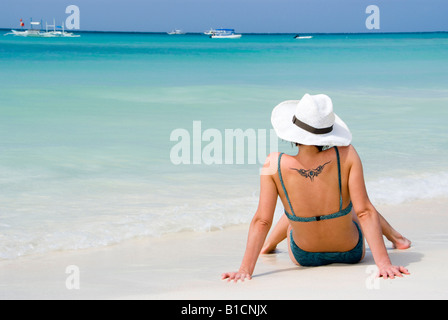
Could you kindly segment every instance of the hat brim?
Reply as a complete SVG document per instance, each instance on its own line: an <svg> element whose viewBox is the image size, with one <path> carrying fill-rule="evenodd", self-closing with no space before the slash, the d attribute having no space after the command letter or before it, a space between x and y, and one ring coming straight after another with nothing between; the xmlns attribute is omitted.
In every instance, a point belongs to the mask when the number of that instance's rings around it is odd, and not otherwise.
<svg viewBox="0 0 448 320"><path fill-rule="evenodd" d="M281 103L273 109L271 117L271 123L277 135L280 139L305 145L330 146L346 146L350 145L352 139L352 135L346 124L335 114L335 121L332 132L325 134L314 134L300 128L294 124L292 120L296 110L297 105L300 100L289 100Z"/></svg>

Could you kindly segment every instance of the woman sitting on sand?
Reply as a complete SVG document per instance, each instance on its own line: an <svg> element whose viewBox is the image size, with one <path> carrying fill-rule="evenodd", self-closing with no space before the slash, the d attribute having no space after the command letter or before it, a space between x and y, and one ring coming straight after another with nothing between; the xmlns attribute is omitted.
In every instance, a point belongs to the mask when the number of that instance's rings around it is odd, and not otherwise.
<svg viewBox="0 0 448 320"><path fill-rule="evenodd" d="M370 202L365 186L361 161L354 147L350 145L351 134L345 123L333 113L332 99L325 95L312 96L307 94L299 101L285 101L273 109L271 121L279 138L295 143L299 148L298 154L294 156L278 153L270 154L262 171L259 206L251 223L246 250L239 272L224 273L221 278L233 281L251 279L258 256L262 253L272 252L279 242L287 238L290 258L296 264L302 266L319 266L334 263L359 263L363 258L365 253L364 236L368 243L379 271L379 275L386 279L409 274L405 267L392 265L383 240L383 235L392 242L395 248L402 249L409 248L410 242L391 227ZM278 196L280 197L285 208L285 215L281 218L267 241L265 241L272 223ZM324 150L324 146L335 146Z"/></svg>

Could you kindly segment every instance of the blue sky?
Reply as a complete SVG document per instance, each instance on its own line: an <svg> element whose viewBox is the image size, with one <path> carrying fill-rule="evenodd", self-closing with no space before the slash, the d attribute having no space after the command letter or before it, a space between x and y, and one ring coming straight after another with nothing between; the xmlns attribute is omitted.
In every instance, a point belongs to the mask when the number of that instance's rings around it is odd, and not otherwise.
<svg viewBox="0 0 448 320"><path fill-rule="evenodd" d="M80 9L80 30L164 32L177 28L190 32L201 32L212 27L217 28L222 27L235 28L237 32L263 32L274 33L278 32L299 33L366 32L399 32L448 31L448 0L224 0L67 0L0 0L0 28L17 28L20 17L28 25L29 19L52 22L54 17L59 24L69 16L65 12L66 6L75 5ZM380 30L367 30L365 22L368 16L365 9L370 5L375 5L379 8Z"/></svg>

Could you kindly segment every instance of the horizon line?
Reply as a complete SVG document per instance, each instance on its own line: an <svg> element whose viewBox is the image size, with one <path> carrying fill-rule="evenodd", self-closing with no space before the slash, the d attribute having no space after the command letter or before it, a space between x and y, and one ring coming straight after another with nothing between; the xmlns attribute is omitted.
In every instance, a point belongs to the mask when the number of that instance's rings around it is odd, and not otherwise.
<svg viewBox="0 0 448 320"><path fill-rule="evenodd" d="M248 35L289 35L293 34L324 35L335 35L358 34L418 34L441 33L448 33L448 31L367 31L363 32L359 31L360 32L238 32L239 34ZM86 33L112 33L135 34L166 34L169 32L159 31L127 31L111 30L107 31L99 30L66 30L67 32ZM186 32L182 35L202 35L204 32ZM0 31L20 30L20 28L8 28L0 27Z"/></svg>

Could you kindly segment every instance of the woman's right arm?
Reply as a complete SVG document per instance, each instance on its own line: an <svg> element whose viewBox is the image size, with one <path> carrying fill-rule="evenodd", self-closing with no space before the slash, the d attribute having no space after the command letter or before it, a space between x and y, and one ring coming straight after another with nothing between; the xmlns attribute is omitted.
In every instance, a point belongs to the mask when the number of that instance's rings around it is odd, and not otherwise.
<svg viewBox="0 0 448 320"><path fill-rule="evenodd" d="M246 250L240 268L237 272L229 272L222 274L222 279L226 279L229 281L236 281L240 280L251 279L258 258L268 233L272 224L278 195L277 188L273 176L276 172L276 169L278 153L274 153L269 155L267 159L260 178L260 195L258 208L254 216L250 225L246 248Z"/></svg>
<svg viewBox="0 0 448 320"><path fill-rule="evenodd" d="M379 270L379 275L383 277L392 279L396 276L400 277L404 274L409 274L408 270L402 266L396 266L392 265L385 246L383 238L379 215L377 211L370 201L367 192L365 184L362 163L354 147L350 145L348 160L351 164L348 185L353 207L358 217L364 234L372 253L376 264Z"/></svg>

